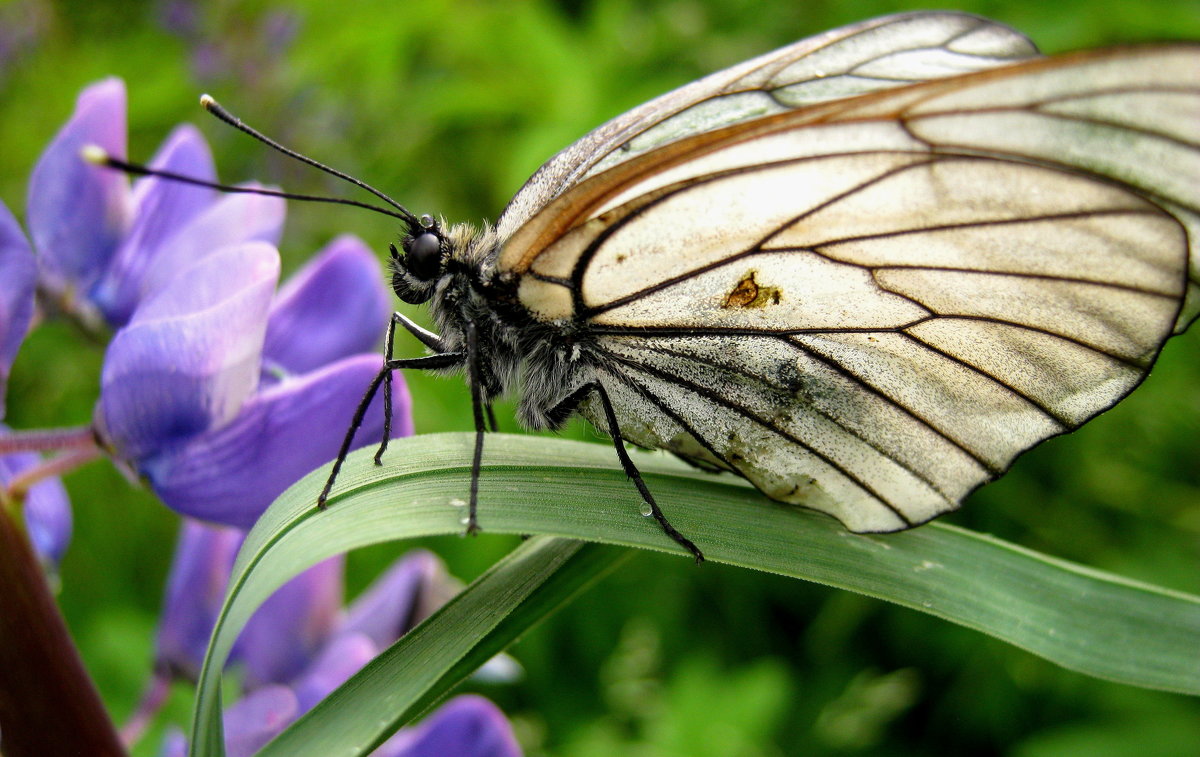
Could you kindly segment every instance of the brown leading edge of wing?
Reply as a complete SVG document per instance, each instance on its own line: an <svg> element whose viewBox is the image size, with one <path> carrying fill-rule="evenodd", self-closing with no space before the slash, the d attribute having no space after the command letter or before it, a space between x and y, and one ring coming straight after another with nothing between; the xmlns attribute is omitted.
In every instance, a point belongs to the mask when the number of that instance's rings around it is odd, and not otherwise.
<svg viewBox="0 0 1200 757"><path fill-rule="evenodd" d="M925 11L876 18L819 34L710 75L654 99L598 127L548 160L514 196L496 224L502 240L508 237L553 199L591 175L636 157L663 144L765 115L791 110L811 104L1007 64L1039 54L1035 45L1019 32L991 20L961 12Z"/></svg>
<svg viewBox="0 0 1200 757"><path fill-rule="evenodd" d="M1193 282L1198 281L1196 240L1200 235L1200 184L1192 167L1200 157L1200 120L1187 116L1200 107L1200 45L1181 44L1091 51L1028 61L1001 68L947 78L818 105L742 123L671 143L589 178L554 199L513 234L500 251L498 269L523 275L542 250L572 229L588 221L613 198L635 189L639 182L725 147L813 124L853 123L889 121L900 124L937 154L982 154L1065 167L1114 181L1138 191L1179 218L1192 235ZM1046 118L1071 118L1099 129L1106 128L1134 139L1169 141L1176 148L1169 165L1137 165L1133 176L1112 175L1103 159L1099 168L1081 162L1110 158L1112 141L1093 146L1103 154L1033 154L959 138L944 144L936 131L931 137L912 125L936 127L950 119L995 114L998 109ZM1045 108L1048 102L1055 105L1142 91L1151 85L1189 99L1177 109L1163 114L1161 133L1147 132L1138 125L1124 125L1115 116L1106 124L1103 119L1064 115ZM990 90L1010 98L998 105L970 100L972 95ZM1164 171L1183 175L1163 189L1152 180ZM1110 77L1098 82L1075 78L1102 70ZM1039 88L1022 96L1024 80L1040 80ZM1010 133L1000 131L989 136L1009 137ZM1113 104L1100 112L1107 119Z"/></svg>

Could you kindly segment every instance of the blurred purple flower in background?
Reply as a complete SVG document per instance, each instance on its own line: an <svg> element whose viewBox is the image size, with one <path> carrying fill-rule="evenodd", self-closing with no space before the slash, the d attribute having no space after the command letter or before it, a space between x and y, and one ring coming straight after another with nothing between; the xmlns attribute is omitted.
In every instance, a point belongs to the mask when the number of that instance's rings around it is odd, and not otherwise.
<svg viewBox="0 0 1200 757"><path fill-rule="evenodd" d="M53 13L48 4L42 0L10 0L0 4L0 85L3 85L5 77L9 69L17 65L31 53L36 50L41 39L51 26Z"/></svg>
<svg viewBox="0 0 1200 757"><path fill-rule="evenodd" d="M237 642L229 663L243 668L243 698L228 708L224 717L228 754L251 754L341 684L377 654L417 624L450 596L454 587L439 560L428 552L416 551L399 560L347 608L343 609L344 558L335 557L309 569L276 592L253 616ZM213 527L185 519L169 581L157 640L156 679L149 691L163 693L166 677L192 678L198 672L242 535L237 529ZM430 757L445 755L508 757L521 754L503 714L483 697L463 696L453 699L418 726L401 731L374 754L392 757ZM185 742L181 733L169 735L163 755L184 754ZM151 694L143 707L152 708L158 701Z"/></svg>
<svg viewBox="0 0 1200 757"><path fill-rule="evenodd" d="M242 88L259 89L273 80L280 61L291 46L300 28L300 16L293 11L269 7L258 9L251 7L239 8L237 13L214 13L203 3L192 0L158 0L156 12L159 25L191 46L191 70L200 82L237 81Z"/></svg>

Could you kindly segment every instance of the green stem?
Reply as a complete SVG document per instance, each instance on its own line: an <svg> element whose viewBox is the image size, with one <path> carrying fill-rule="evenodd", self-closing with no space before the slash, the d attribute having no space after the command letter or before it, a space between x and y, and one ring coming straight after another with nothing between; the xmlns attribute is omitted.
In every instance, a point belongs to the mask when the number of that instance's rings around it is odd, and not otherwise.
<svg viewBox="0 0 1200 757"><path fill-rule="evenodd" d="M27 757L49 755L88 755L94 757L121 757L125 754L115 730L73 644L64 621L46 583L42 569L23 531L7 513L0 512L0 732L3 736L3 757Z"/></svg>

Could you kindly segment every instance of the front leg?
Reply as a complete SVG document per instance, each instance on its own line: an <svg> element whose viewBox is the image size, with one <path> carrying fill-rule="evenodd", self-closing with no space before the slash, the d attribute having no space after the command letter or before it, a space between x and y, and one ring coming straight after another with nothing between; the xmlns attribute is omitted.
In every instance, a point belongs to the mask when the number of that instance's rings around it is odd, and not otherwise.
<svg viewBox="0 0 1200 757"><path fill-rule="evenodd" d="M459 352L443 352L443 353L416 358L398 360L386 359L381 369L372 381L356 409L327 480L317 502L319 508L324 509L329 494L352 443L356 432L361 425L371 401L381 385L390 381L391 372L398 369L435 369L451 367L462 364L465 356ZM390 428L390 404L387 400L390 396L390 386L385 398L385 406L388 410L384 426Z"/></svg>
<svg viewBox="0 0 1200 757"><path fill-rule="evenodd" d="M599 397L610 435L613 440L615 450L625 473L633 482L645 503L649 506L650 512L667 535L693 555L697 564L703 562L704 558L703 554L695 544L671 525L657 504L625 448L613 406L607 392L600 382L592 382L579 387L547 412L551 427L558 428L576 411L584 400L593 393Z"/></svg>
<svg viewBox="0 0 1200 757"><path fill-rule="evenodd" d="M437 355L447 354L447 349L443 340L439 335L425 329L400 312L394 312L390 319L385 339L385 362L393 361L395 328L398 323ZM386 450L390 439L392 416L392 374L389 370L384 378L384 423L381 443L374 457L375 465L382 465L382 457Z"/></svg>

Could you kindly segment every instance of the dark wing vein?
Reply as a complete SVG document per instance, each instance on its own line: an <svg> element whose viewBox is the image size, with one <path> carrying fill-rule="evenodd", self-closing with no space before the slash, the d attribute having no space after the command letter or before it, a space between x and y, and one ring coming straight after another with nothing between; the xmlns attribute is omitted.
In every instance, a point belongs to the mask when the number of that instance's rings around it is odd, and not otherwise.
<svg viewBox="0 0 1200 757"><path fill-rule="evenodd" d="M909 518L868 483L838 462L801 439L759 416L751 410L735 402L691 381L606 351L605 355L608 359L621 364L633 371L643 373L686 389L716 405L727 408L801 448L839 473L856 487L885 507L899 518L904 524L914 525Z"/></svg>
<svg viewBox="0 0 1200 757"><path fill-rule="evenodd" d="M731 256L685 273L601 306L589 307L582 302L582 280L595 255L607 240L627 224L659 204L688 190L732 176L742 175L768 169L833 158L866 155L897 155L924 154L901 151L870 150L866 151L831 153L768 163L761 163L711 174L681 183L662 192L652 200L633 210L604 229L581 253L573 268L571 281L577 317L587 318L643 296L655 287L660 289L725 264L738 257ZM843 199L913 167L927 165L941 158L933 158L886 171L799 214L768 233L741 255L754 253L782 230Z"/></svg>
<svg viewBox="0 0 1200 757"><path fill-rule="evenodd" d="M889 334L900 333L926 322L941 319L952 319L971 320L1006 326L1054 337L1092 351L1140 371L1146 371L1146 362L1131 359L1073 337L1031 325L988 316L958 314L942 315L935 314L923 317L899 326L886 328L872 327L832 327L785 329L696 326L647 328L649 327L591 324L588 331L597 335L634 336L653 338L659 337L666 338L685 336L769 336L855 334Z"/></svg>
<svg viewBox="0 0 1200 757"><path fill-rule="evenodd" d="M997 476L1002 470L982 457L975 451L923 416L852 371L843 364L818 352L799 342L780 336L775 336L784 341L848 380L857 384L866 392L875 396L906 415L964 453L983 468Z"/></svg>
<svg viewBox="0 0 1200 757"><path fill-rule="evenodd" d="M648 388L626 372L618 371L613 371L601 366L604 373L611 378L624 384L639 395L682 428L705 449L731 471L742 475L736 466L730 461L697 429Z"/></svg>
<svg viewBox="0 0 1200 757"><path fill-rule="evenodd" d="M777 338L790 348L801 351L832 369L837 373L905 414L950 444L956 447L986 470L999 474L995 466L980 458L971 450L904 405L846 369L841 364L788 339ZM803 408L821 416L881 455L891 460L945 498L950 499L940 486L924 473L894 458L874 440L865 436L842 419L813 404L807 404ZM768 383L763 377L727 364L721 364L719 368L729 373L757 382ZM649 347L655 352L685 360L697 360L693 355L663 347Z"/></svg>
<svg viewBox="0 0 1200 757"><path fill-rule="evenodd" d="M586 307L580 317L589 318L649 296L694 277L740 260L760 255L788 252L815 254L839 264L856 266L869 271L898 269L919 270L1016 277L1067 283L1099 286L1151 296L1173 299L1178 297L1177 293L1164 292L1116 282L1028 272L962 268L932 265L896 264L866 265L848 262L825 254L822 249L857 242L975 228L1048 222L1111 215L1155 215L1156 211L1115 208L1089 211L1031 216L1009 219L993 219L898 230L823 241L810 247L763 247L761 242L755 246L661 281L602 305ZM578 284L560 278L537 275L539 279L578 288ZM806 213L786 222L781 229L796 223L810 213ZM772 232L767 238L774 236L778 232Z"/></svg>

